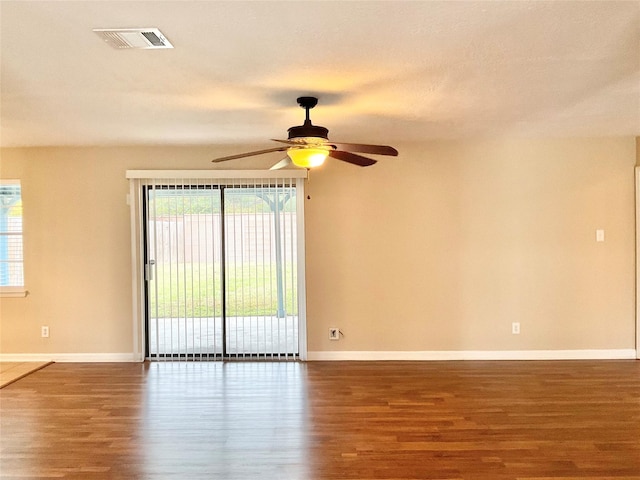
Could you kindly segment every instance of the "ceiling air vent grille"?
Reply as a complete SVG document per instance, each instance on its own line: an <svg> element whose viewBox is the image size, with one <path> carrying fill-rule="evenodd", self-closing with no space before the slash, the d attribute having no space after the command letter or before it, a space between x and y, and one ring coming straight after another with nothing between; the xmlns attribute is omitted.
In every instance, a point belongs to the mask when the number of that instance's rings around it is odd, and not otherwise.
<svg viewBox="0 0 640 480"><path fill-rule="evenodd" d="M117 49L126 49L130 48L143 49L160 49L173 48L173 46L160 31L158 28L137 28L135 29L94 29L93 31L106 43Z"/></svg>

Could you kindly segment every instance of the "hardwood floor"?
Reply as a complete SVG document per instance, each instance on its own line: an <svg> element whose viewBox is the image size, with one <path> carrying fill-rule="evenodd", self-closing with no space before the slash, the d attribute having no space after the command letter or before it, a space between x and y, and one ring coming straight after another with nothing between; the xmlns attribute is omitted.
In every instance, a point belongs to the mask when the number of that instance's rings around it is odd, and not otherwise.
<svg viewBox="0 0 640 480"><path fill-rule="evenodd" d="M425 479L524 480L613 479L640 480L640 361L564 361L560 362L405 362L233 363L54 364L0 390L0 479L163 479L208 480Z"/></svg>

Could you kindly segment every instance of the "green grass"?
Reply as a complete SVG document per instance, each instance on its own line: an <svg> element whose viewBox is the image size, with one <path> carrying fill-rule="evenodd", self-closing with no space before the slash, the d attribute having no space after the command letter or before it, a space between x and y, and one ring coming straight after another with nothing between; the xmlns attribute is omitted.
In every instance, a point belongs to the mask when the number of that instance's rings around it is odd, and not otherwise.
<svg viewBox="0 0 640 480"><path fill-rule="evenodd" d="M209 264L156 264L154 280L149 283L150 315L154 318L190 317L213 317L222 315L221 274L221 264ZM227 292L227 316L259 316L276 315L277 309L276 264L232 266L227 268L226 288ZM294 266L288 265L283 268L283 287L285 311L287 315L297 314L297 276Z"/></svg>

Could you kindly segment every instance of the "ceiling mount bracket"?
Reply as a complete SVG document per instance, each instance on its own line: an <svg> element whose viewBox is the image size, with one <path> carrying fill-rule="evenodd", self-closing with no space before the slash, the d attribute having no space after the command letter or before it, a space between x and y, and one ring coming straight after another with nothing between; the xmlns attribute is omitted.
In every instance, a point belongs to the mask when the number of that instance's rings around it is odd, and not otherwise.
<svg viewBox="0 0 640 480"><path fill-rule="evenodd" d="M297 102L300 106L301 107L307 110L314 108L317 104L319 100L315 97L306 96L302 96L297 98Z"/></svg>

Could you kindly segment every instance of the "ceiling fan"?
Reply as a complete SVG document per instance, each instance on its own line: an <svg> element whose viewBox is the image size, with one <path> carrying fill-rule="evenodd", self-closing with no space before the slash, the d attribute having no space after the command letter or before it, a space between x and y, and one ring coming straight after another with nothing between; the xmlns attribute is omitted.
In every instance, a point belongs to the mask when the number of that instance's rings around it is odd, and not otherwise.
<svg viewBox="0 0 640 480"><path fill-rule="evenodd" d="M317 105L318 101L316 97L303 96L296 99L298 103L306 112L306 117L303 125L288 128L288 140L271 139L284 145L272 148L216 158L211 161L216 163L236 159L280 151L287 151L287 157L271 167L272 170L286 167L292 163L296 166L309 169L323 164L327 156L362 167L369 166L375 164L376 160L357 154L362 153L393 156L397 156L398 152L395 148L384 145L375 145L331 142L328 138L328 128L311 124L309 111Z"/></svg>

